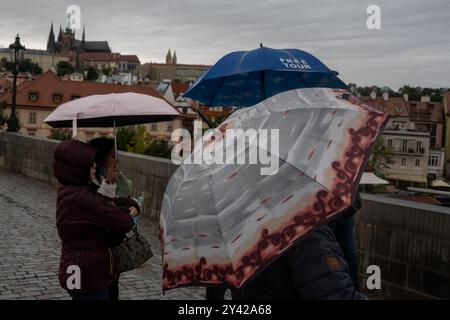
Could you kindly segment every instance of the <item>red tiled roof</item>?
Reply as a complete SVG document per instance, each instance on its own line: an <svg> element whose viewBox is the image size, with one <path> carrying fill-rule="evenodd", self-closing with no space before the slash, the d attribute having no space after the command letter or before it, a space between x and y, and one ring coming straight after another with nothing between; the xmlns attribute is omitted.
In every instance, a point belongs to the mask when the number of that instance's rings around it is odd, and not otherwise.
<svg viewBox="0 0 450 320"><path fill-rule="evenodd" d="M11 88L11 81L8 79L0 79L0 89L2 90L6 90Z"/></svg>
<svg viewBox="0 0 450 320"><path fill-rule="evenodd" d="M155 80L151 80L145 85L148 86L155 90L156 91L158 87L159 83L159 81Z"/></svg>
<svg viewBox="0 0 450 320"><path fill-rule="evenodd" d="M172 84L171 84L173 92L176 98L187 91L189 88L189 84L187 83L176 82L172 82Z"/></svg>
<svg viewBox="0 0 450 320"><path fill-rule="evenodd" d="M133 92L145 94L160 98L163 97L156 91L149 87L128 86L124 85L99 83L84 81L66 81L62 80L54 73L50 69L41 76L23 86L19 86L17 90L17 105L21 106L45 108L55 108L60 104L72 100L74 96L79 97L83 97L98 94ZM39 93L38 101L32 101L28 98L30 93ZM53 94L62 95L62 101L58 103L53 101ZM11 104L11 93L5 98L8 104Z"/></svg>
<svg viewBox="0 0 450 320"><path fill-rule="evenodd" d="M409 103L411 112L418 112L423 111L431 113L430 117L430 121L435 122L443 122L444 120L444 113L443 106L441 102L430 102L414 101L410 101Z"/></svg>
<svg viewBox="0 0 450 320"><path fill-rule="evenodd" d="M410 112L409 107L406 101L401 97L392 97L387 100L385 100L382 98L371 99L370 97L362 97L362 101L363 100L370 105L375 106L379 110L389 114L390 115L396 117L410 117Z"/></svg>
<svg viewBox="0 0 450 320"><path fill-rule="evenodd" d="M135 55L122 55L118 53L96 52L83 52L79 54L81 62L82 61L105 61L114 62L123 61L140 63L140 62L139 58ZM73 52L70 53L66 55L72 60L76 60L77 58L77 54Z"/></svg>
<svg viewBox="0 0 450 320"><path fill-rule="evenodd" d="M122 61L133 62L140 63L140 61L138 57L136 56L138 55L120 55L119 60Z"/></svg>

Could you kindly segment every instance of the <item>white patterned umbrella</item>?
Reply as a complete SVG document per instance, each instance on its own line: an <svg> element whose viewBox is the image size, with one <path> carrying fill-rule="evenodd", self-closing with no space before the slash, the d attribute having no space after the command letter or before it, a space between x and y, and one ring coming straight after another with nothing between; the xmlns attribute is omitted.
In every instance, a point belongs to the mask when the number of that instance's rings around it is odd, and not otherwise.
<svg viewBox="0 0 450 320"><path fill-rule="evenodd" d="M370 107L344 90L323 88L303 88L278 94L252 107L236 111L219 128L226 140L230 129L279 129L279 148L278 157L273 147L271 158L279 161L278 173L271 175L261 175L262 164L182 164L171 178L164 195L160 220L163 263L163 289L192 285L221 285L241 287L278 256L296 242L335 217L352 203L364 167L374 143L388 119L387 115ZM256 145L256 140L245 142L248 150ZM202 147L207 148L212 142L204 142ZM235 144L226 142L228 149Z"/></svg>

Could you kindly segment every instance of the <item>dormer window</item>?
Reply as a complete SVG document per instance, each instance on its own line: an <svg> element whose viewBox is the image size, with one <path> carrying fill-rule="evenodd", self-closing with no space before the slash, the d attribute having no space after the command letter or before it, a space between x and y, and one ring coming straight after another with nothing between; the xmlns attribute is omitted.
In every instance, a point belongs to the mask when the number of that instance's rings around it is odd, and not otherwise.
<svg viewBox="0 0 450 320"><path fill-rule="evenodd" d="M39 97L39 94L36 92L30 92L29 95L29 100L32 101L37 101Z"/></svg>
<svg viewBox="0 0 450 320"><path fill-rule="evenodd" d="M62 101L62 95L60 94L54 94L53 97L53 102L56 103L61 103Z"/></svg>

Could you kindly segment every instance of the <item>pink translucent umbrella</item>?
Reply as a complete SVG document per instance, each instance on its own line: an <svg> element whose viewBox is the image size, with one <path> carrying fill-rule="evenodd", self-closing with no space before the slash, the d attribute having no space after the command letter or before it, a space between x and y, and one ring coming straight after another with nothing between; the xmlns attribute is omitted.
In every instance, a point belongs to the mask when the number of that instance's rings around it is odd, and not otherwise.
<svg viewBox="0 0 450 320"><path fill-rule="evenodd" d="M115 130L117 126L123 126L166 121L170 121L179 115L179 112L164 99L143 94L129 92L118 94L114 93L102 95L92 95L78 99L62 104L43 121L54 128L73 128L73 136L76 137L77 133L77 127L114 127L114 136L116 136Z"/></svg>

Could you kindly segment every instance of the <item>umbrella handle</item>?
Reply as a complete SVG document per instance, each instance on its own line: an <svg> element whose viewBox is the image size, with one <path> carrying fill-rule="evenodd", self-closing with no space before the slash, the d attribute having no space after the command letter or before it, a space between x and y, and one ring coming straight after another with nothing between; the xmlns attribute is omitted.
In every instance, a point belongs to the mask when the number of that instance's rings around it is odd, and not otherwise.
<svg viewBox="0 0 450 320"><path fill-rule="evenodd" d="M117 141L116 126L116 122L114 117L113 121L114 129L113 128L114 134L114 139L115 153L115 157L117 163L118 157Z"/></svg>
<svg viewBox="0 0 450 320"><path fill-rule="evenodd" d="M77 118L75 117L72 122L72 139L75 140L77 139Z"/></svg>

